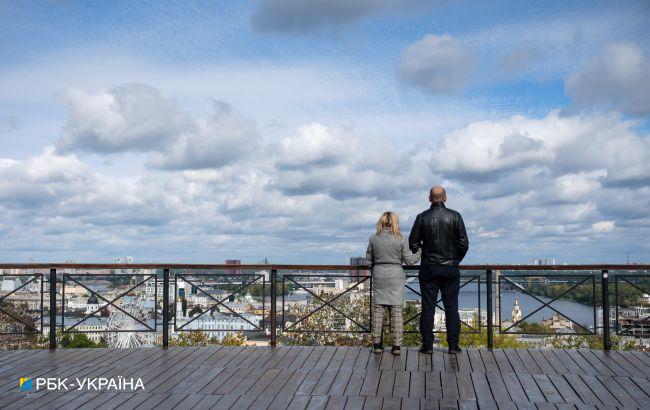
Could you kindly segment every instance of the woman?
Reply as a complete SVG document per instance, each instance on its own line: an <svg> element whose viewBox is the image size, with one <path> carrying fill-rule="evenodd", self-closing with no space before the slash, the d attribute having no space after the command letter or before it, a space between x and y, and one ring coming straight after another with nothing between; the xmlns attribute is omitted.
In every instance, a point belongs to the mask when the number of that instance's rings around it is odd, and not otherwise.
<svg viewBox="0 0 650 410"><path fill-rule="evenodd" d="M400 354L403 332L402 313L405 279L405 274L402 268L402 264L412 265L418 262L420 258L420 251L414 255L408 247L407 240L401 235L398 218L395 213L389 211L382 214L376 226L377 230L375 234L370 237L366 256L372 272L373 290L372 325L373 352L378 353L383 352L382 338L383 316L385 306L389 309L391 316L391 324L394 334L394 344L391 352L396 355Z"/></svg>

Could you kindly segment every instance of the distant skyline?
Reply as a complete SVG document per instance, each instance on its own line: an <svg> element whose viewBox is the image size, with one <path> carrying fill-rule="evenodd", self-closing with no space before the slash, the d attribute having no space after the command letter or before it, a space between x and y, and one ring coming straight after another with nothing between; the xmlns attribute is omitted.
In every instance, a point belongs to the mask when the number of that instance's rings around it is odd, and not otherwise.
<svg viewBox="0 0 650 410"><path fill-rule="evenodd" d="M269 258L273 263L345 263L353 256L362 256L379 215L387 209L396 212L407 235L416 214L427 208L427 190L433 184L447 187L450 207L463 213L471 243L466 263L531 263L534 258L554 258L559 263L623 263L631 261L650 262L650 22L650 4L646 1L607 1L481 2L442 0L260 0L204 2L157 2L7 1L0 3L0 258L4 262L50 261L110 262L117 256L132 255L137 262L221 262L234 258L250 264Z"/></svg>

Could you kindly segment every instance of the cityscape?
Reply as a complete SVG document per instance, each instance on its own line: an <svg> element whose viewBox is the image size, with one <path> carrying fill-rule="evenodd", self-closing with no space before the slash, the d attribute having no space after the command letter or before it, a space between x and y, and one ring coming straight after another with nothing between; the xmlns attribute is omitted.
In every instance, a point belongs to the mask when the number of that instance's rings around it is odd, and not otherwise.
<svg viewBox="0 0 650 410"><path fill-rule="evenodd" d="M156 346L161 344L163 298L162 270L146 269L114 269L98 270L64 269L57 287L57 332L70 335L84 334L93 345L115 348ZM169 288L172 343L183 340L190 333L200 334L201 343L212 344L230 343L229 338L237 337L241 345L268 345L270 312L270 269L246 270L239 260L228 260L224 263L233 267L218 271L175 271ZM595 338L602 334L602 307L590 294L592 285L568 273L543 276L530 271L526 277L496 271L494 326L514 343L531 347L557 347L574 337ZM364 257L352 257L348 264L360 267L339 272L297 271L282 272L279 293L278 325L281 329L281 344L333 344L368 345L371 276ZM36 271L11 269L2 271L0 294L2 335L10 347L45 346L43 340L49 333L49 283ZM610 322L620 334L616 343L629 349L650 350L650 294L646 293L648 281L642 278L640 282L621 283L617 291L621 296L618 306L610 306ZM461 289L459 311L464 330L468 334L480 333L487 323L486 292L476 284L481 278L466 271ZM406 339L416 346L420 305L417 271L407 271L405 290L405 332L412 334ZM445 316L441 303L434 316L434 331L442 334L445 330ZM572 286L571 290L546 306L542 304ZM551 259L539 259L533 266L555 261Z"/></svg>

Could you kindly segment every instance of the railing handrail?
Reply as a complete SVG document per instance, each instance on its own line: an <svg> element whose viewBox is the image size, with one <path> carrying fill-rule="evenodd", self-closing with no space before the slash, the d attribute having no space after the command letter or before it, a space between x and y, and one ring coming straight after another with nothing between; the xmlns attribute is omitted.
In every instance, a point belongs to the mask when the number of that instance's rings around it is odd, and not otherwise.
<svg viewBox="0 0 650 410"><path fill-rule="evenodd" d="M370 266L364 265L309 265L287 264L242 264L238 265L228 264L191 264L169 263L131 263L127 264L109 263L0 263L0 269L171 269L188 269L205 270L209 269L248 270L258 269L271 270L322 270L327 271L350 270L368 270ZM479 265L459 265L460 270L491 270L520 271L593 271L607 270L611 271L622 270L650 270L650 264L582 264L560 265L523 265L501 264L481 264ZM419 269L419 265L404 265L403 269L412 270Z"/></svg>

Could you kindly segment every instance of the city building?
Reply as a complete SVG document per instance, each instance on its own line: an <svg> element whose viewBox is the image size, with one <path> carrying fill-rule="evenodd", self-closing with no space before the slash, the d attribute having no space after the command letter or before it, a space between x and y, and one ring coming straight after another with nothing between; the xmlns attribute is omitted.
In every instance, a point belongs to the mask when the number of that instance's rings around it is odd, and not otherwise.
<svg viewBox="0 0 650 410"><path fill-rule="evenodd" d="M364 268L354 269L348 271L349 276L370 276L370 272L367 268L368 262L365 257L351 257L349 260L349 265L354 266L359 266Z"/></svg>
<svg viewBox="0 0 650 410"><path fill-rule="evenodd" d="M241 268L237 266L241 264L241 260L237 260L233 259L231 260L225 260L225 264L228 265L234 265L238 267L235 267L226 269L226 273L229 274L233 274L240 275L241 273Z"/></svg>

